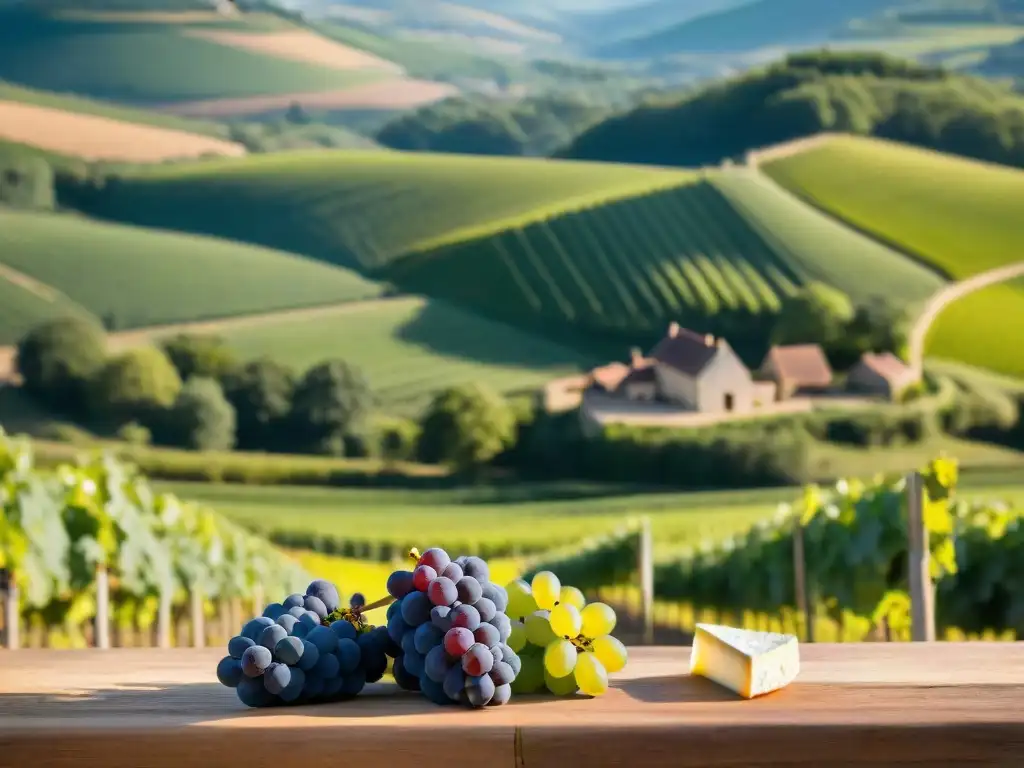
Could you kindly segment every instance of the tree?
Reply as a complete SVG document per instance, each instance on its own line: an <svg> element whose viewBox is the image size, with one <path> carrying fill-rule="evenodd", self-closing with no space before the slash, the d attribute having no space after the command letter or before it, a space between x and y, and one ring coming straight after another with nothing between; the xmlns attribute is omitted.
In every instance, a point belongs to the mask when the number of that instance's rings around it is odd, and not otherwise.
<svg viewBox="0 0 1024 768"><path fill-rule="evenodd" d="M31 330L17 345L16 365L27 393L51 407L71 415L86 415L89 382L104 364L106 340L103 329L91 320L76 318L63 318L47 322Z"/></svg>
<svg viewBox="0 0 1024 768"><path fill-rule="evenodd" d="M229 450L235 445L236 427L236 417L235 410L225 397L221 386L215 379L201 377L192 377L184 384L169 414L168 425L173 431L176 444L198 451L216 450Z"/></svg>
<svg viewBox="0 0 1024 768"><path fill-rule="evenodd" d="M515 435L515 416L503 397L479 385L468 385L444 390L434 398L423 419L418 451L421 461L448 464L461 471L472 470L488 462L510 445Z"/></svg>
<svg viewBox="0 0 1024 768"><path fill-rule="evenodd" d="M145 425L153 424L163 412L175 402L182 387L181 379L168 358L161 350L153 347L143 347L131 350L111 360L101 369L92 385L92 397L96 411L119 425L132 421Z"/></svg>
<svg viewBox="0 0 1024 768"><path fill-rule="evenodd" d="M224 340L215 336L180 334L163 342L161 347L178 372L180 378L184 381L195 376L215 379L221 381L238 368L239 362L235 354L226 344Z"/></svg>
<svg viewBox="0 0 1024 768"><path fill-rule="evenodd" d="M342 361L328 361L313 367L304 375L295 388L289 420L296 448L307 451L332 455L345 455L345 437L361 434L373 404L373 398L368 383L360 370Z"/></svg>
<svg viewBox="0 0 1024 768"><path fill-rule="evenodd" d="M772 343L780 344L819 343L827 350L833 348L842 338L846 327L854 319L854 310L851 300L843 292L821 283L811 282L804 286L794 295L784 300L772 336Z"/></svg>
<svg viewBox="0 0 1024 768"><path fill-rule="evenodd" d="M283 448L280 438L281 427L289 412L295 387L295 374L290 368L267 358L248 362L241 368L225 377L223 386L225 396L236 411L237 443L240 448L271 450Z"/></svg>

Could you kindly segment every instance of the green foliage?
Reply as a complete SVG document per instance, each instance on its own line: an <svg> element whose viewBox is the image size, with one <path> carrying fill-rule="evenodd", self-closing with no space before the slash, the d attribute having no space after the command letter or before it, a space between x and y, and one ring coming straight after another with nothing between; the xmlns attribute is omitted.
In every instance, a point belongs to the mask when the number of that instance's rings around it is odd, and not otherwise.
<svg viewBox="0 0 1024 768"><path fill-rule="evenodd" d="M36 327L19 341L17 349L17 368L26 391L41 402L56 410L75 415L82 415L87 404L87 386L104 362L106 341L104 332L96 323L80 319L69 318L53 320Z"/></svg>
<svg viewBox="0 0 1024 768"><path fill-rule="evenodd" d="M97 567L104 566L111 572L112 598L115 602L151 600L166 590L176 606L187 602L186 591L197 589L208 599L249 596L257 583L273 594L285 594L302 586L309 578L294 563L261 540L203 508L176 500L175 496L156 494L134 469L107 456L96 456L49 472L35 467L31 445L4 437L0 431L0 566L8 569L21 588L24 606L40 610L56 604L62 613L91 615L95 611L94 582Z"/></svg>
<svg viewBox="0 0 1024 768"><path fill-rule="evenodd" d="M373 397L368 383L360 370L343 361L329 361L311 368L297 383L293 393L289 421L292 443L308 452L339 456L346 455L345 439L362 433L373 402Z"/></svg>
<svg viewBox="0 0 1024 768"><path fill-rule="evenodd" d="M773 343L783 345L788 344L819 343L828 351L843 339L847 327L854 318L854 308L848 296L840 291L822 283L812 282L804 286L784 301L773 331Z"/></svg>
<svg viewBox="0 0 1024 768"><path fill-rule="evenodd" d="M263 358L247 363L224 379L224 393L236 414L238 446L243 449L269 449L281 441L283 424L290 410L295 384L295 375L291 369L268 358Z"/></svg>
<svg viewBox="0 0 1024 768"><path fill-rule="evenodd" d="M152 434L150 429L135 422L129 422L118 429L117 434L117 438L132 445L142 446L149 445L152 441Z"/></svg>
<svg viewBox="0 0 1024 768"><path fill-rule="evenodd" d="M52 210L56 202L54 179L54 172L51 166L41 157L10 155L0 152L0 204L18 208L37 210Z"/></svg>
<svg viewBox="0 0 1024 768"><path fill-rule="evenodd" d="M195 376L222 381L239 367L239 361L233 352L220 337L203 335L180 334L161 342L160 346L177 371L183 382Z"/></svg>
<svg viewBox="0 0 1024 768"><path fill-rule="evenodd" d="M91 385L93 408L100 417L116 425L135 420L150 424L175 402L182 387L181 379L168 358L161 350L151 347L143 347L131 350L109 360L97 374Z"/></svg>
<svg viewBox="0 0 1024 768"><path fill-rule="evenodd" d="M420 426L412 420L391 418L379 425L376 431L381 457L386 463L414 460L420 435Z"/></svg>
<svg viewBox="0 0 1024 768"><path fill-rule="evenodd" d="M563 583L572 585L582 590L588 590L630 582L635 577L639 551L639 521L630 520L626 525L600 536L592 536L567 548L556 548L531 560L522 578L528 581L539 571L555 572Z"/></svg>
<svg viewBox="0 0 1024 768"><path fill-rule="evenodd" d="M193 376L185 382L168 415L168 427L174 431L177 445L191 449L202 451L225 451L234 447L236 432L236 417L234 408L227 400L219 383L215 379Z"/></svg>
<svg viewBox="0 0 1024 768"><path fill-rule="evenodd" d="M418 448L419 458L428 463L445 463L460 471L470 471L490 461L510 445L515 435L515 418L509 406L499 395L480 385L467 385L462 387L448 389L438 393L424 416Z"/></svg>
<svg viewBox="0 0 1024 768"><path fill-rule="evenodd" d="M1024 100L991 83L953 76L943 71L891 59L882 54L820 52L789 55L785 60L722 84L717 83L677 103L641 106L629 115L602 122L582 134L563 155L579 159L694 166L715 163L766 146L825 131L856 132L1016 166L1024 166Z"/></svg>

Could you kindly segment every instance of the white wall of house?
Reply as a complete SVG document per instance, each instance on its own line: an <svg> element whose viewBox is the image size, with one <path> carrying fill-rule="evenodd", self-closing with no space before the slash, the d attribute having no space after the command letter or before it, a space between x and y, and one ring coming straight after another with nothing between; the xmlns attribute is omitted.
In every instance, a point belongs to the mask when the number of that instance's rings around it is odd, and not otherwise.
<svg viewBox="0 0 1024 768"><path fill-rule="evenodd" d="M745 412L754 408L754 386L750 372L734 352L726 346L722 346L701 373L697 381L697 409L705 413L712 413L730 410L734 412ZM731 408L727 407L727 395L731 401Z"/></svg>
<svg viewBox="0 0 1024 768"><path fill-rule="evenodd" d="M658 390L664 399L691 410L697 410L698 396L697 383L693 378L686 375L673 368L657 363L655 367L655 372Z"/></svg>
<svg viewBox="0 0 1024 768"><path fill-rule="evenodd" d="M632 400L654 400L657 394L657 385L654 380L649 382L630 382L625 385L626 396Z"/></svg>

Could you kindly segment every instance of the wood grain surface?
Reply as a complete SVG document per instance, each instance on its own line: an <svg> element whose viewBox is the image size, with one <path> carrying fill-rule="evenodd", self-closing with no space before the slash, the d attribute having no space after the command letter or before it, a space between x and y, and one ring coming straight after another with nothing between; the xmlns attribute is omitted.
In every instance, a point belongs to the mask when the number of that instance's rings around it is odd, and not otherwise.
<svg viewBox="0 0 1024 768"><path fill-rule="evenodd" d="M876 643L802 646L802 673L788 689L751 701L743 701L708 681L688 676L688 647L632 648L628 669L615 677L612 690L601 699L517 697L507 706L479 711L435 707L420 696L383 683L371 686L353 702L251 711L215 680L214 669L222 653L214 650L0 651L0 768L280 768L321 763L340 766L452 765L461 768L568 768L596 766L939 766L1024 766L1024 643Z"/></svg>

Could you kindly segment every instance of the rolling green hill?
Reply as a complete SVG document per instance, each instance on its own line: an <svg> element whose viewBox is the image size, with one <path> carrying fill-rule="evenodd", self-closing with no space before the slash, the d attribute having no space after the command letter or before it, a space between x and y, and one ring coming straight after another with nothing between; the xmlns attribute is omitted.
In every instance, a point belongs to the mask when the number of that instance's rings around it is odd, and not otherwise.
<svg viewBox="0 0 1024 768"><path fill-rule="evenodd" d="M60 292L71 301L101 318L112 318L117 329L200 320L372 298L380 293L378 286L350 272L282 252L206 238L100 223L70 216L0 210L0 266L6 266ZM31 299L18 299L27 308L21 312L3 311L4 322L0 329L0 343L12 343L25 329L25 323L17 318L39 316L46 310Z"/></svg>
<svg viewBox="0 0 1024 768"><path fill-rule="evenodd" d="M335 68L283 58L221 44L199 35L212 29L256 34L289 29L287 23L272 16L256 15L233 19L208 19L177 21L156 16L155 20L131 19L75 13L36 13L15 7L0 10L0 77L22 86L136 104L158 104L208 99L236 98L343 89L381 77L380 73Z"/></svg>
<svg viewBox="0 0 1024 768"><path fill-rule="evenodd" d="M953 278L962 279L993 268L1024 261L1024 171L989 165L890 143L856 137L836 137L797 154L766 163L763 168L775 180L836 217L911 254ZM960 299L944 310L928 335L927 355L961 361L1011 375L1024 373L1024 350L1006 341L1024 334L1024 282L1018 280L984 289Z"/></svg>
<svg viewBox="0 0 1024 768"><path fill-rule="evenodd" d="M16 278L8 273L0 265L0 345L13 343L38 324L57 317L82 314L86 314L82 309L62 296L43 296L15 282Z"/></svg>

